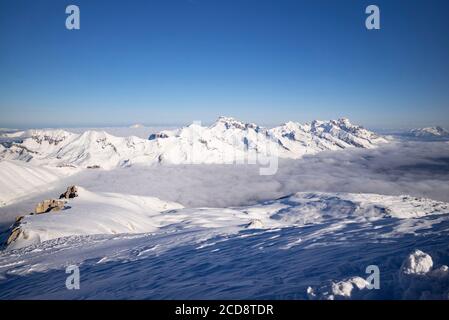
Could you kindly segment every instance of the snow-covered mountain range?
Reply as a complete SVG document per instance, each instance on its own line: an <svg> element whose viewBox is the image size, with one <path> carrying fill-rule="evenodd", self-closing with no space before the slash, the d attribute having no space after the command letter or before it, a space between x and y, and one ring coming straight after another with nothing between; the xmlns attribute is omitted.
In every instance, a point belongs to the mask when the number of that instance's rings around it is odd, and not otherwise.
<svg viewBox="0 0 449 320"><path fill-rule="evenodd" d="M150 135L149 140L136 137L117 137L102 131L88 131L78 134L62 130L31 130L12 134L14 138L23 137L23 141L14 143L8 148L0 151L0 157L4 159L25 161L54 166L99 167L107 169L139 163L153 164L158 163L184 164L189 163L232 163L245 160L255 154L274 155L283 158L297 159L305 155L327 150L338 150L352 147L361 148L373 148L387 140L359 126L351 124L349 120L345 119L326 121L316 121L306 124L292 122L270 129L264 128L252 123L246 123L227 117L221 117L209 127L194 124L176 130L164 131Z"/></svg>
<svg viewBox="0 0 449 320"><path fill-rule="evenodd" d="M435 127L417 128L409 131L407 135L420 138L442 138L449 137L449 131L441 127L437 126Z"/></svg>
<svg viewBox="0 0 449 320"><path fill-rule="evenodd" d="M290 122L271 129L222 117L210 126L195 124L179 129L159 131L147 139L115 136L101 131L70 132L63 130L33 130L15 133L0 152L0 239L4 247L0 252L0 299L43 298L74 299L78 298L201 299L351 299L447 299L449 292L449 228L449 203L438 201L440 193L427 190L445 190L446 174L447 142L396 141L377 149L354 152L329 152L295 161L284 161L277 176L261 177L254 166L205 165L201 166L166 165L95 171L83 169L87 167L117 168L137 164L227 163L250 155L276 152L281 157L295 159L329 150L374 148L389 141L344 119L332 121L314 121L308 124ZM82 276L81 290L65 290L66 265L79 265ZM380 290L369 290L365 267L378 266L381 273ZM77 186L77 196L60 198L68 186ZM46 203L58 203L56 208L37 210ZM430 163L434 172L423 171L421 163ZM407 152L390 153L402 146ZM336 170L338 175L328 178ZM437 147L438 152L428 152Z"/></svg>

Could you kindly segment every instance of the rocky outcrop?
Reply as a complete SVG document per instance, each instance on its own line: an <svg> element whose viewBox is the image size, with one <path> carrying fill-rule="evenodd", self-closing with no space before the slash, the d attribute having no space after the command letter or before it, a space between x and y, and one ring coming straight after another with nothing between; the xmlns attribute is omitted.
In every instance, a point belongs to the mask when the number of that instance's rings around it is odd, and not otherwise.
<svg viewBox="0 0 449 320"><path fill-rule="evenodd" d="M23 220L24 216L17 216L15 222L10 228L11 232L8 238L7 237L6 245L8 245L16 240L21 235L22 231L20 227L20 222Z"/></svg>
<svg viewBox="0 0 449 320"><path fill-rule="evenodd" d="M36 208L35 209L35 214L41 214L53 211L59 211L63 209L64 209L65 201L61 200L47 199L37 204Z"/></svg>
<svg viewBox="0 0 449 320"><path fill-rule="evenodd" d="M154 133L149 136L148 140L153 140L161 138L167 138L169 137L166 133L162 132L158 133Z"/></svg>
<svg viewBox="0 0 449 320"><path fill-rule="evenodd" d="M11 233L6 242L6 245L8 245L15 241L19 237L22 232L21 228L20 227L16 227L12 229Z"/></svg>
<svg viewBox="0 0 449 320"><path fill-rule="evenodd" d="M62 193L59 198L60 199L69 199L74 198L78 196L77 191L78 193L77 187L74 185L72 185L67 188L66 192Z"/></svg>
<svg viewBox="0 0 449 320"><path fill-rule="evenodd" d="M36 205L34 212L33 212L28 215L37 215L46 213L51 212L57 212L67 208L65 205L66 201L60 199L70 199L74 198L78 196L78 188L74 185L70 185L72 186L67 187L66 191L60 195L59 200L51 199L47 199L40 202ZM8 246L15 241L20 237L25 239L29 236L22 230L21 226L22 220L26 217L22 215L16 217L14 224L10 228L10 232L9 236L6 241L6 246Z"/></svg>

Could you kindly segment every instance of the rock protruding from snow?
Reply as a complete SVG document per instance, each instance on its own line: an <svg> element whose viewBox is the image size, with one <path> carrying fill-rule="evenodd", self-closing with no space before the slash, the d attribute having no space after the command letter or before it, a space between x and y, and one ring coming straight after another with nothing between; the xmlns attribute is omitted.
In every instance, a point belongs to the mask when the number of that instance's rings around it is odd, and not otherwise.
<svg viewBox="0 0 449 320"><path fill-rule="evenodd" d="M35 210L34 212L37 214L41 214L49 212L59 211L63 209L65 205L65 201L61 200L49 199L41 201L36 205Z"/></svg>
<svg viewBox="0 0 449 320"><path fill-rule="evenodd" d="M60 195L59 199L69 199L77 197L78 195L77 193L78 191L76 186L72 185L73 186L69 186L65 192Z"/></svg>

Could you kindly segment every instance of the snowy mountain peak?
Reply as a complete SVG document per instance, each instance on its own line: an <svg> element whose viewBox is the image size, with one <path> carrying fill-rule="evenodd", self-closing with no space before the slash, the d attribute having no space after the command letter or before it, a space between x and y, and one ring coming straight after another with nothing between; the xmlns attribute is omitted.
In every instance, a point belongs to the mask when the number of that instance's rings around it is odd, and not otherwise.
<svg viewBox="0 0 449 320"><path fill-rule="evenodd" d="M363 148L373 148L388 141L359 126L351 124L349 120L344 118L338 120L322 121L317 120L307 124L290 121L280 126L270 129L263 128L253 123L245 123L234 118L221 116L213 125L206 127L195 123L189 126L179 129L152 134L147 140L134 137L116 137L104 131L86 131L80 135L60 130L36 130L22 142L13 144L10 148L0 151L0 157L5 159L37 162L48 165L105 168L109 169L119 166L126 166L137 163L153 164L158 163L184 164L191 163L233 163L247 158L249 153L253 153L265 156L274 154L281 158L297 159L307 154L314 154L327 150L339 150L352 147Z"/></svg>
<svg viewBox="0 0 449 320"><path fill-rule="evenodd" d="M439 126L434 126L436 127L431 127L419 128L410 130L409 135L416 137L425 137L429 138L436 137L434 138L443 137L449 137L449 131Z"/></svg>
<svg viewBox="0 0 449 320"><path fill-rule="evenodd" d="M112 138L116 138L105 131L100 131L88 130L81 134L79 138L81 139L89 142L108 139Z"/></svg>

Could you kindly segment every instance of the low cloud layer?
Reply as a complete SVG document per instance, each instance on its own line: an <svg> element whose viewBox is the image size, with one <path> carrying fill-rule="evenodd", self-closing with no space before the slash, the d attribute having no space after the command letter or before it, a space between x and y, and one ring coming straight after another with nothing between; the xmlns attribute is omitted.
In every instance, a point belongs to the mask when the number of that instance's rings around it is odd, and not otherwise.
<svg viewBox="0 0 449 320"><path fill-rule="evenodd" d="M445 142L397 142L372 150L358 150L354 149L337 152L325 152L299 160L280 161L277 175L260 177L258 167L253 165L183 165L123 168L112 171L89 171L77 176L70 178L71 182L81 185L94 191L111 192L155 196L167 200L177 201L186 206L212 206L216 207L235 206L254 203L258 201L271 199L300 191L353 192L421 196L449 202L449 144Z"/></svg>

